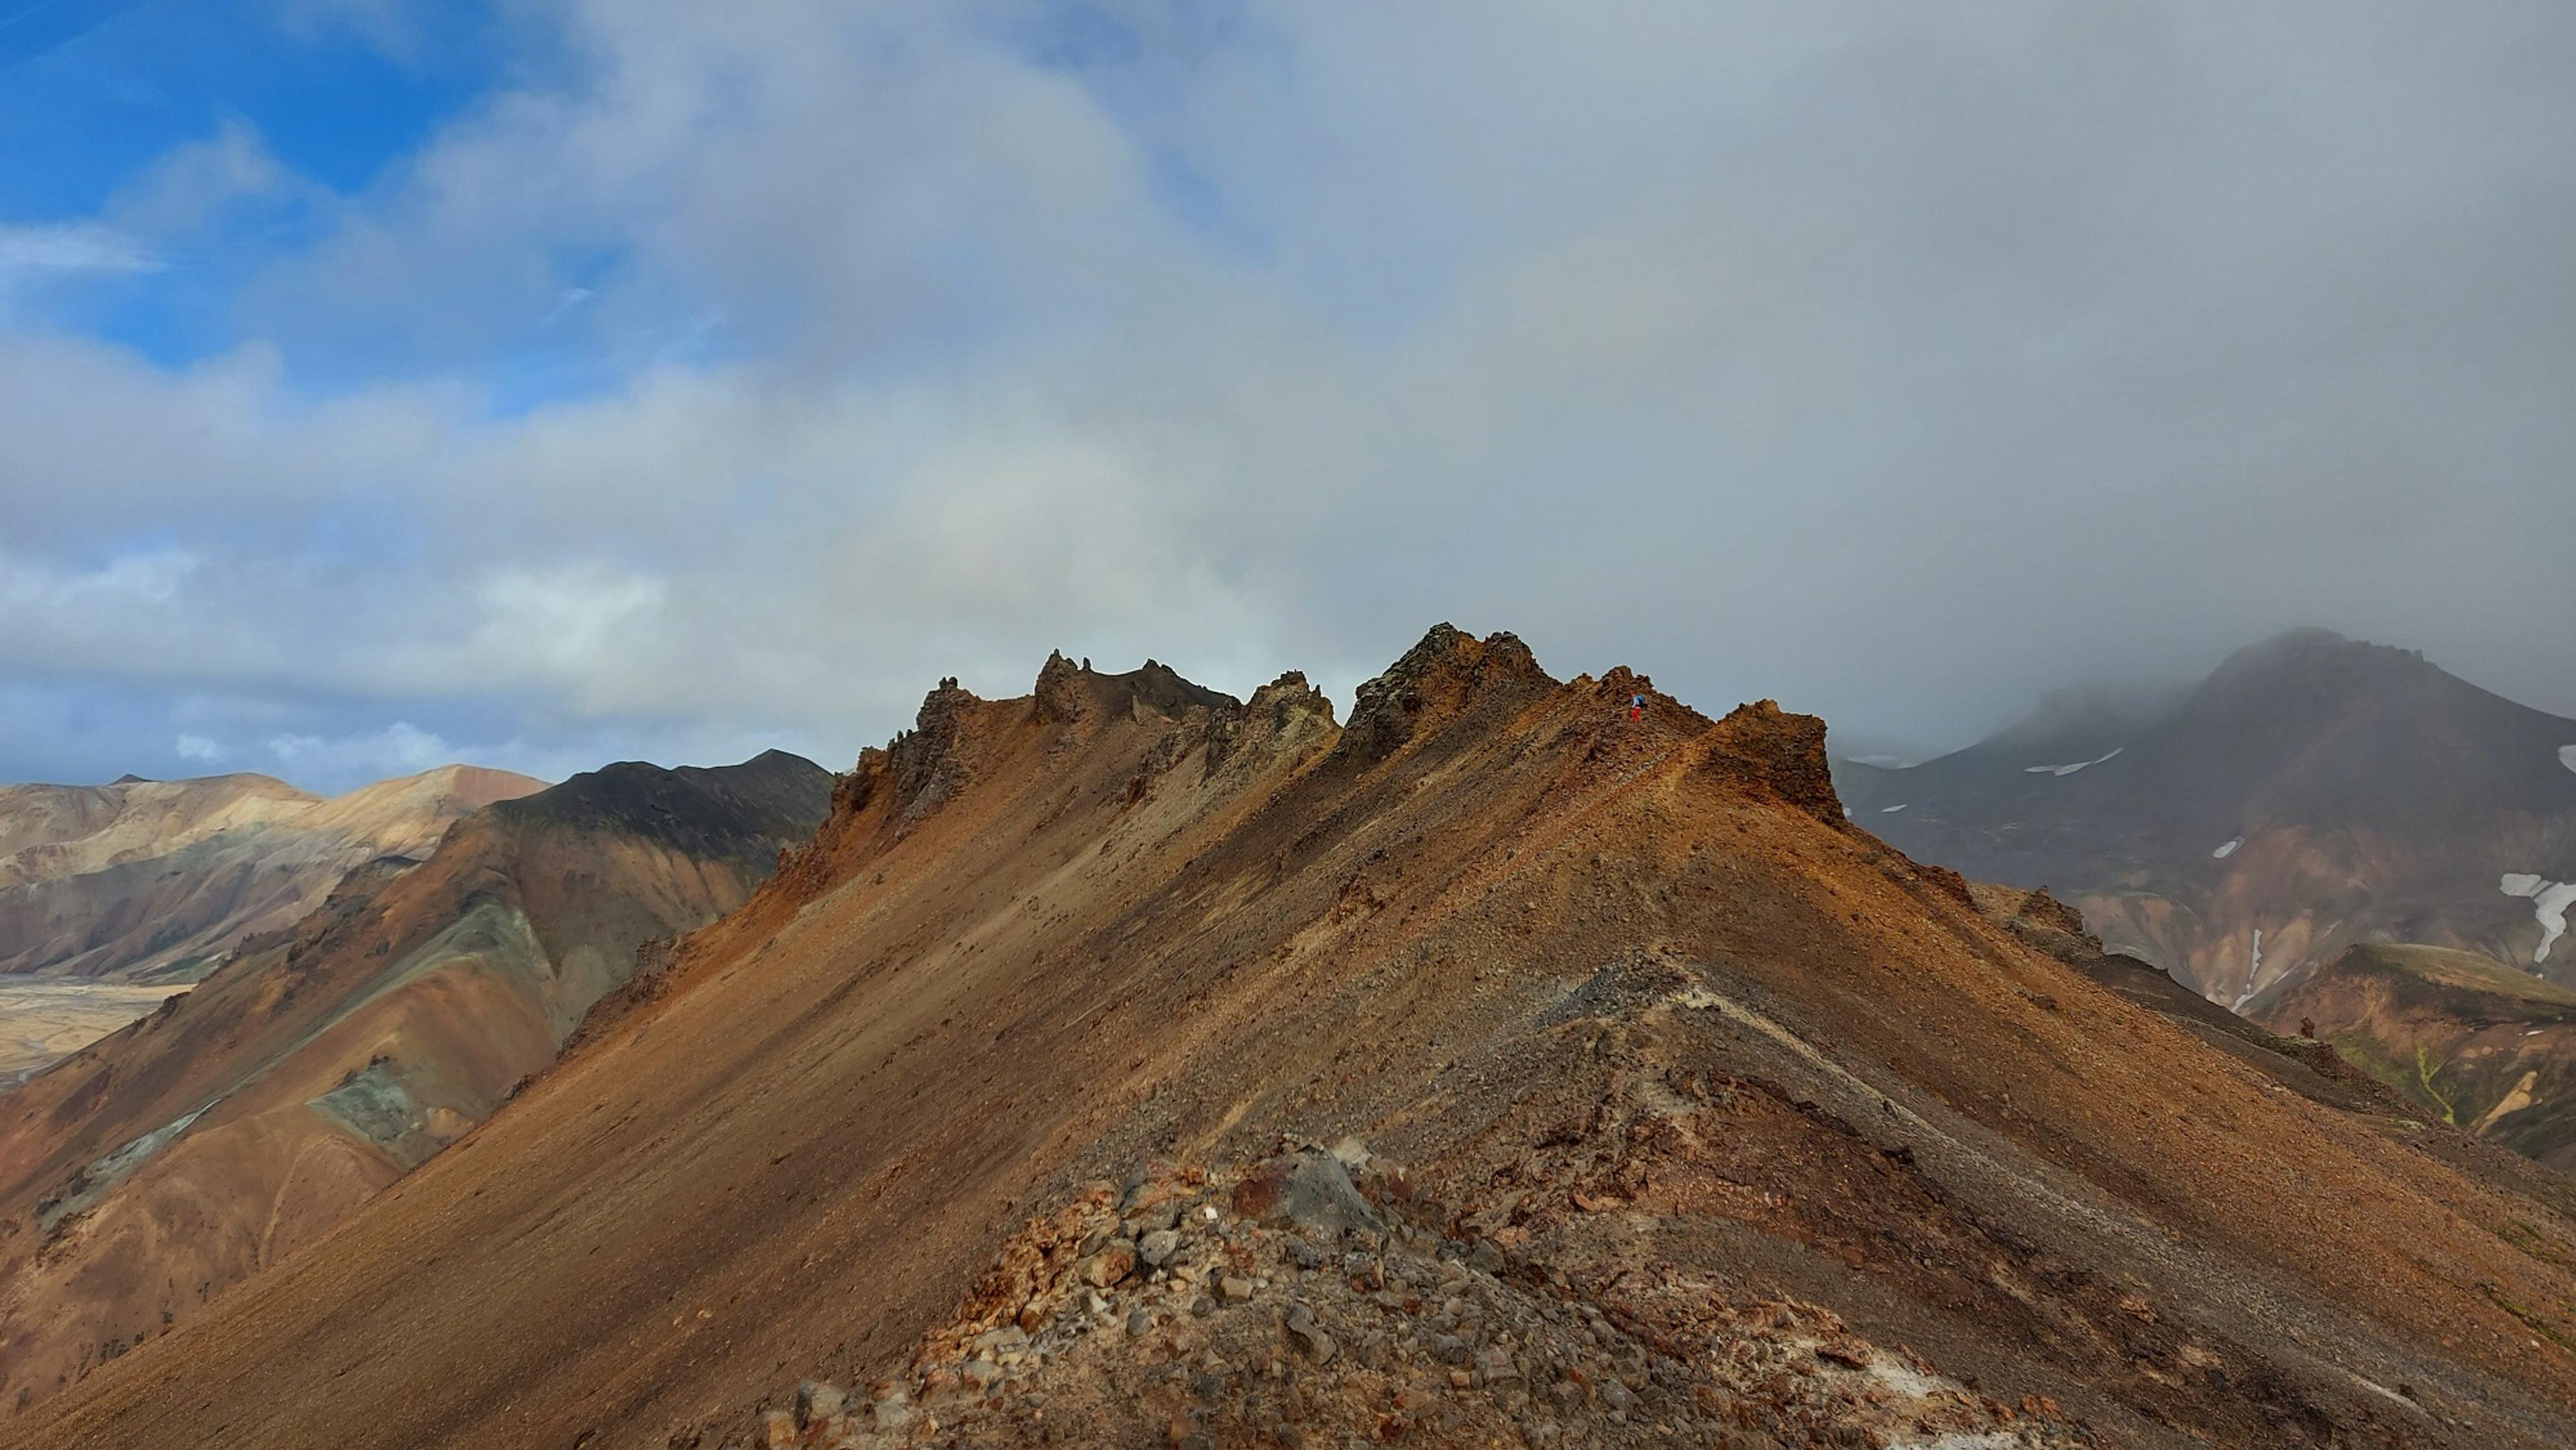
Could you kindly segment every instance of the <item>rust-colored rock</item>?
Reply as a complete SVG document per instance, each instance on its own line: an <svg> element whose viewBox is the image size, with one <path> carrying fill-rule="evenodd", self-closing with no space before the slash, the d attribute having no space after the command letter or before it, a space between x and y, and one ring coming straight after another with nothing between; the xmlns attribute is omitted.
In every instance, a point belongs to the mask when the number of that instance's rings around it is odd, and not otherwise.
<svg viewBox="0 0 2576 1450"><path fill-rule="evenodd" d="M1710 771L1743 787L1775 797L1838 829L1844 829L1846 818L1834 785L1825 748L1826 728L1822 719L1783 712L1776 702L1767 699L1739 707L1724 717L1706 737L1705 758Z"/></svg>

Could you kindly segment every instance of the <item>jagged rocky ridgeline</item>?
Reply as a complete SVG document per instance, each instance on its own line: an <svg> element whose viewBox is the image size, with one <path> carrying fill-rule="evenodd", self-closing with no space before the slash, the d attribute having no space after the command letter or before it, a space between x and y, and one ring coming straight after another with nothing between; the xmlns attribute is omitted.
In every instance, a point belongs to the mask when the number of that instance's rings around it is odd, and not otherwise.
<svg viewBox="0 0 2576 1450"><path fill-rule="evenodd" d="M1822 724L1760 704L1710 720L1626 669L1556 681L1516 639L1438 629L1360 693L1346 725L1294 676L1237 703L1156 668L1111 675L1053 659L1032 695L989 701L945 683L905 735L839 780L828 820L741 908L680 944L657 986L474 1132L259 1283L76 1385L22 1434L28 1444L747 1446L770 1432L893 1435L896 1443L1152 1445L1493 1436L1627 1444L2000 1434L2124 1445L2560 1446L2573 1440L2576 1228L2562 1180L2333 1074L2331 1053L2278 1041L2088 941L2044 898L1994 900L1847 822L1826 770ZM1271 1221L1237 1191L1290 1143L1349 1138L1406 1167L1402 1195L1362 1169L1363 1236ZM804 1425L784 1388L810 1377Z"/></svg>

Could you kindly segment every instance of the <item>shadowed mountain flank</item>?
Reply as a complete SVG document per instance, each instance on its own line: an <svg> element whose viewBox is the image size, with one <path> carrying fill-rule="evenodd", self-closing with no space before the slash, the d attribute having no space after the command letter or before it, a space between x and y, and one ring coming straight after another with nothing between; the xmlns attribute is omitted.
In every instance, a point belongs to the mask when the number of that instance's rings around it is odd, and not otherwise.
<svg viewBox="0 0 2576 1450"><path fill-rule="evenodd" d="M2334 960L2348 945L2397 940L2451 947L2576 983L2576 950L2551 940L2552 913L2575 898L2576 831L2576 771L2566 764L2576 725L2460 681L2411 652L2307 629L2240 651L2191 691L2165 701L2060 704L1969 750L1903 770L1837 762L1837 779L1858 821L1910 853L1982 879L2050 888L2075 906L2112 947L2153 961L2217 1001L2238 1003L2303 966Z"/></svg>
<svg viewBox="0 0 2576 1450"><path fill-rule="evenodd" d="M1362 690L1346 725L1295 675L1235 702L1153 669L1114 675L1051 659L1028 697L991 701L943 681L910 729L837 780L827 821L736 911L684 940L641 995L480 1127L260 1279L35 1408L25 1443L296 1447L865 1445L1690 1444L2560 1446L2576 1436L2576 1237L2562 1183L2102 951L2052 899L1992 900L1851 824L1827 772L1822 724L1761 701L1711 720L1625 668L1558 681L1515 638L1439 628Z"/></svg>
<svg viewBox="0 0 2576 1450"><path fill-rule="evenodd" d="M735 768L674 770L623 764L467 814L422 861L390 854L348 873L319 907L289 928L255 937L194 990L0 1097L0 1398L30 1407L149 1337L195 1318L229 1286L286 1258L490 1115L524 1079L548 1065L596 1002L657 960L655 947L740 905L788 847L808 839L826 811L832 777L810 762L775 752Z"/></svg>

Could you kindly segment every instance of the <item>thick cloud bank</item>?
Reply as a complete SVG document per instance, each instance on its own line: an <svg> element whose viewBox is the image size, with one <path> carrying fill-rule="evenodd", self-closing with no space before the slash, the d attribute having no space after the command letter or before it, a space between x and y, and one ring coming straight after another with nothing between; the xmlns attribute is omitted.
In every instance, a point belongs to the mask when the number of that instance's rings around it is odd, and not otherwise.
<svg viewBox="0 0 2576 1450"><path fill-rule="evenodd" d="M2576 714L2560 622L2576 616L2569 515L2576 395L2576 11L2555 3L2189 5L918 4L527 0L492 16L493 81L356 187L301 176L242 121L169 151L89 216L0 218L0 776L255 767L333 784L449 748L548 772L623 753L706 759L778 741L835 759L895 727L938 675L1018 690L1050 646L1123 664L1149 654L1236 691L1293 665L1345 690L1437 618L1522 631L1560 671L1630 662L1706 705L1765 693L1827 714L1845 736L1954 744L2072 678L2183 674L2253 636L2303 622L2412 646L2493 689ZM119 288L215 291L213 340L161 356L97 322ZM298 0L277 25L358 24L400 53L403 6Z"/></svg>

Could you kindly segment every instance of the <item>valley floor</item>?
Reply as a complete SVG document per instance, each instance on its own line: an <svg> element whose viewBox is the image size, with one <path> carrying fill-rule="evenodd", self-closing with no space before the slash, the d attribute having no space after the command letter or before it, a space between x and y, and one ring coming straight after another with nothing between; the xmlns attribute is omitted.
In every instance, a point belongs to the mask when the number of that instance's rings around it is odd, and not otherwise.
<svg viewBox="0 0 2576 1450"><path fill-rule="evenodd" d="M151 1012L174 993L168 984L138 985L49 978L0 978L0 1090L16 1086L42 1069Z"/></svg>

